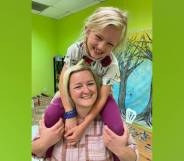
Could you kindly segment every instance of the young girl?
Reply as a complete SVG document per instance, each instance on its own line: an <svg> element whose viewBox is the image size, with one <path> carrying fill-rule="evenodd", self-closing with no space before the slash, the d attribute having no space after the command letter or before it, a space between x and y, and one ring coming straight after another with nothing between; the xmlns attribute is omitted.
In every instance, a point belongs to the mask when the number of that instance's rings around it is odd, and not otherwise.
<svg viewBox="0 0 184 161"><path fill-rule="evenodd" d="M114 82L115 81L119 81L120 74L117 60L113 53L113 51L117 50L122 48L126 35L127 31L127 18L126 14L122 11L116 8L110 7L101 7L94 12L86 21L82 41L72 44L68 49L65 59L65 64L62 70L60 77L60 92L62 103L64 107L65 112L64 116L65 122L65 128L66 132L65 136L70 144L75 144L79 141L83 134L85 130L97 115L101 112L101 116L104 123L114 132L119 135L123 135L123 125L120 112L117 105L115 101L111 95L111 88ZM98 75L99 81L101 85L98 98L93 108L85 118L84 122L76 127L76 113L75 108L69 102L65 95L63 88L63 75L65 71L68 67L73 66L81 61L90 66L93 71ZM45 114L45 123L47 127L51 127L59 120L57 112L48 112L47 113L48 109ZM87 101L89 96L84 93L81 97ZM51 103L48 108L52 108L52 106L58 106ZM118 161L118 159L115 155L113 160ZM76 88L80 89L81 85L79 84Z"/></svg>

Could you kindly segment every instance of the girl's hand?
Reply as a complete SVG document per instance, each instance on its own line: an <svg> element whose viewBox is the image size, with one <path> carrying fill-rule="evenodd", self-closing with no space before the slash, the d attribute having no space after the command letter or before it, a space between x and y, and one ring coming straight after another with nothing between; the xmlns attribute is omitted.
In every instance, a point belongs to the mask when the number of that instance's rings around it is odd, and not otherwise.
<svg viewBox="0 0 184 161"><path fill-rule="evenodd" d="M122 149L122 148L127 146L128 142L129 132L128 134L128 129L124 123L124 134L121 136L120 136L116 134L112 131L106 126L104 127L103 132L103 139L106 147L111 151L118 156L118 155Z"/></svg>
<svg viewBox="0 0 184 161"><path fill-rule="evenodd" d="M73 128L67 131L65 135L63 136L66 138L67 142L71 144L72 145L73 145L77 144L80 140L84 132L84 128L80 125L76 126Z"/></svg>
<svg viewBox="0 0 184 161"><path fill-rule="evenodd" d="M71 129L77 126L77 120L75 116L74 118L66 119L65 122L65 130L66 132Z"/></svg>
<svg viewBox="0 0 184 161"><path fill-rule="evenodd" d="M61 118L55 125L50 128L48 128L46 127L43 119L41 121L40 119L39 125L40 123L39 130L40 138L45 147L49 148L51 146L55 144L60 140L63 135L64 131L64 125Z"/></svg>

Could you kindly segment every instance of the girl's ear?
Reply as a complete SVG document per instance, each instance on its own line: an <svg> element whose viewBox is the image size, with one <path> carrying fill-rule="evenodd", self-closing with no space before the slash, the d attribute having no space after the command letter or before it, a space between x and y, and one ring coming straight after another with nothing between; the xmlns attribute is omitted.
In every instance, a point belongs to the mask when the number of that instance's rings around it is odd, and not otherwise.
<svg viewBox="0 0 184 161"><path fill-rule="evenodd" d="M90 31L90 30L86 25L85 27L85 34L88 35Z"/></svg>

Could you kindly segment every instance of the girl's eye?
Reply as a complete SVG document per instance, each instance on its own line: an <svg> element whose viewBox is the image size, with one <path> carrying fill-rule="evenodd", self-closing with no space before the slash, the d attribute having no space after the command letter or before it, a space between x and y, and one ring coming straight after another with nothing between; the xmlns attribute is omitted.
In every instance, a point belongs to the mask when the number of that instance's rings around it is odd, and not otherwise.
<svg viewBox="0 0 184 161"><path fill-rule="evenodd" d="M100 36L96 35L96 37L98 40L102 40L102 38Z"/></svg>
<svg viewBox="0 0 184 161"><path fill-rule="evenodd" d="M115 46L111 43L108 43L109 46L113 47Z"/></svg>

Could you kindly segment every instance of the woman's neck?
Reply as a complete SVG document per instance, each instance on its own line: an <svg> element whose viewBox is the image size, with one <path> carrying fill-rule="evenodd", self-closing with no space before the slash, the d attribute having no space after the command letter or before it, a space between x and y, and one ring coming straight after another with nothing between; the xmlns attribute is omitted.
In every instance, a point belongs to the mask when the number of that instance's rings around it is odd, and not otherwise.
<svg viewBox="0 0 184 161"><path fill-rule="evenodd" d="M91 107L76 107L76 108L79 118L85 118L87 116L91 109Z"/></svg>

